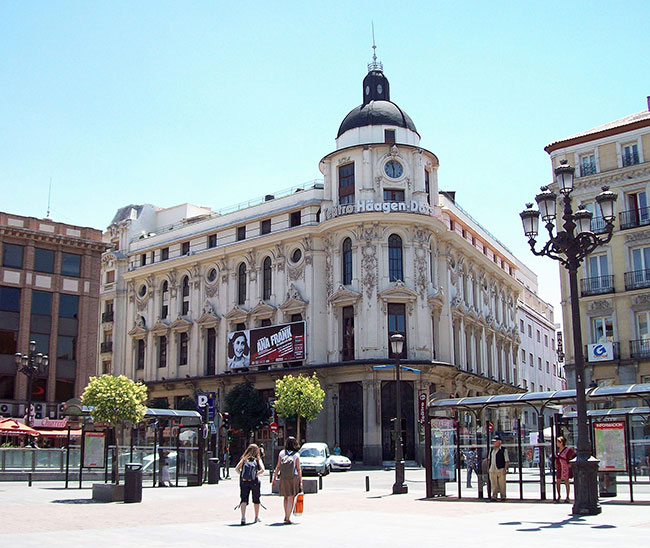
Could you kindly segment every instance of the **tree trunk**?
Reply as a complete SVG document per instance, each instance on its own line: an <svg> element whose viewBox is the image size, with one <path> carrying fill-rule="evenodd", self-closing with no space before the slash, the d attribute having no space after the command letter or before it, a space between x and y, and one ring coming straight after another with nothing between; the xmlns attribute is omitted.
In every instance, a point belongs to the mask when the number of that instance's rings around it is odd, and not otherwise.
<svg viewBox="0 0 650 548"><path fill-rule="evenodd" d="M113 482L117 485L119 485L119 467L118 458L119 452L118 448L117 427L114 426L112 429L113 445L114 445L113 449L112 470Z"/></svg>
<svg viewBox="0 0 650 548"><path fill-rule="evenodd" d="M300 431L300 416L298 413L297 418L297 437L296 437L298 445L300 446L301 445L300 438L301 440Z"/></svg>

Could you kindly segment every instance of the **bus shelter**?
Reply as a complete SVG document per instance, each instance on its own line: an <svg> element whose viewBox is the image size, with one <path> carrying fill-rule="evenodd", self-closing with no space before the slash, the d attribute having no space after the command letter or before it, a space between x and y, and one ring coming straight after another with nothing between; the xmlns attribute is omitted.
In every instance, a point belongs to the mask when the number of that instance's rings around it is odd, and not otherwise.
<svg viewBox="0 0 650 548"><path fill-rule="evenodd" d="M425 427L425 445L428 449L425 455L427 497L447 496L448 484L455 483L458 498L484 498L485 487L489 498L490 488L484 463L490 448L492 435L499 433L509 454L508 484L517 483L519 500L530 499L546 500L549 487L555 500L555 471L553 460L556 437L560 434L567 438L568 445L574 446L577 429L575 408L576 392L572 390L481 396L461 398L441 398L436 393L429 398L427 423ZM631 451L625 450L625 470L638 469L637 477L643 477L642 461L648 450L645 441L650 438L648 427L648 414L642 410L650 406L650 384L636 384L590 388L585 395L594 419L600 416L592 413L604 407L630 417L630 430L625 430ZM594 430L595 420L590 420L591 444L597 454L599 448L597 442L604 435L611 447L613 440L610 427L599 426L603 431ZM537 415L536 424L532 429L521 419L526 410ZM634 405L640 402L646 407L638 407L636 413L624 413L619 409L632 409L624 405ZM620 457L617 469L611 471L620 474ZM609 418L600 422L614 421L610 412ZM472 485L472 475L477 485Z"/></svg>
<svg viewBox="0 0 650 548"><path fill-rule="evenodd" d="M78 467L79 488L81 488L84 472L104 472L104 482L111 482L110 474L112 469L113 449L118 443L118 469L122 475L127 463L142 463L143 479L151 479L153 487L162 485L163 466L167 466L169 474L168 482L177 486L182 485L199 485L203 482L204 440L204 427L201 415L197 411L148 408L142 421L123 432L122 440L113 439L111 431L100 425L94 424L90 416L91 408L79 406L75 412L70 413L71 417L81 422L81 445L75 448L68 437L66 463L65 486L68 487L71 455Z"/></svg>

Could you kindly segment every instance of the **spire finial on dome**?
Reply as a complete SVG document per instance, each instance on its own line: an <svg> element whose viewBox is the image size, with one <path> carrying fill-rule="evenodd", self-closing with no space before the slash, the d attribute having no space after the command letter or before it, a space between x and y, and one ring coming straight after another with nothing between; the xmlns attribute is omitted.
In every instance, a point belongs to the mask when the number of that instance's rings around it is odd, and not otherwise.
<svg viewBox="0 0 650 548"><path fill-rule="evenodd" d="M373 46L372 44L373 54L373 61L368 64L368 71L374 70L378 70L383 71L383 67L382 63L377 61L376 50L375 38L374 31L374 21L371 22L372 28L372 38Z"/></svg>

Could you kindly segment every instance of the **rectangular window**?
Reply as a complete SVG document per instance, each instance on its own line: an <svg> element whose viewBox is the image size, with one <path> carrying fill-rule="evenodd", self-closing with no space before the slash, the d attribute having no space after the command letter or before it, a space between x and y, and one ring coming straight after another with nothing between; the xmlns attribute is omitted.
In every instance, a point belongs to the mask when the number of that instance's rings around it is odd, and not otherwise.
<svg viewBox="0 0 650 548"><path fill-rule="evenodd" d="M178 365L186 365L188 357L188 333L181 333L179 336L179 348L178 361Z"/></svg>
<svg viewBox="0 0 650 548"><path fill-rule="evenodd" d="M265 219L267 220L262 220L260 226L260 231L262 235L267 234L271 232L271 220L269 219Z"/></svg>
<svg viewBox="0 0 650 548"><path fill-rule="evenodd" d="M271 326L271 320L268 318L264 318L266 319L262 319L260 323L260 327L264 327Z"/></svg>
<svg viewBox="0 0 650 548"><path fill-rule="evenodd" d="M169 248L167 247L161 249L161 261L164 261L169 259Z"/></svg>
<svg viewBox="0 0 650 548"><path fill-rule="evenodd" d="M17 339L18 333L15 331L1 329L0 332L0 354L10 355L14 355L17 351Z"/></svg>
<svg viewBox="0 0 650 548"><path fill-rule="evenodd" d="M355 177L354 162L338 167L339 193L339 204L350 204L354 203L355 195Z"/></svg>
<svg viewBox="0 0 650 548"><path fill-rule="evenodd" d="M75 295L60 294L59 309L59 317L72 318L77 319L78 315L79 297ZM111 305L111 311L112 309L112 303Z"/></svg>
<svg viewBox="0 0 650 548"><path fill-rule="evenodd" d="M592 343L613 342L614 338L613 331L613 321L611 316L602 317L592 318Z"/></svg>
<svg viewBox="0 0 650 548"><path fill-rule="evenodd" d="M637 338L642 340L645 344L650 341L650 312L646 311L641 312L637 312L636 316Z"/></svg>
<svg viewBox="0 0 650 548"><path fill-rule="evenodd" d="M216 329L211 328L207 330L206 337L206 375L215 375L216 371Z"/></svg>
<svg viewBox="0 0 650 548"><path fill-rule="evenodd" d="M62 360L76 360L76 337L64 336L57 336L57 359Z"/></svg>
<svg viewBox="0 0 650 548"><path fill-rule="evenodd" d="M533 382L531 382L531 392L535 392L535 383Z"/></svg>
<svg viewBox="0 0 650 548"><path fill-rule="evenodd" d="M20 294L21 290L17 288L0 286L0 311L16 312L20 312Z"/></svg>
<svg viewBox="0 0 650 548"><path fill-rule="evenodd" d="M522 320L520 320L520 331L523 335L525 331L524 321Z"/></svg>
<svg viewBox="0 0 650 548"><path fill-rule="evenodd" d="M301 212L299 211L297 212L292 212L290 215L290 227L293 227L300 226L301 222Z"/></svg>
<svg viewBox="0 0 650 548"><path fill-rule="evenodd" d="M108 272L107 270L105 280L106 278L106 284L109 284L114 283L115 279L115 271L113 270L109 271Z"/></svg>
<svg viewBox="0 0 650 548"><path fill-rule="evenodd" d="M52 293L41 291L32 291L32 303L31 312L32 314L41 315L51 316L51 311Z"/></svg>
<svg viewBox="0 0 650 548"><path fill-rule="evenodd" d="M404 202L405 195L403 190L393 189L384 189L383 194L384 201L389 202Z"/></svg>
<svg viewBox="0 0 650 548"><path fill-rule="evenodd" d="M145 342L142 338L137 341L137 357L136 364L138 370L143 370L145 363Z"/></svg>
<svg viewBox="0 0 650 548"><path fill-rule="evenodd" d="M246 239L246 227L244 226L242 226L237 228L237 241L241 241Z"/></svg>
<svg viewBox="0 0 650 548"><path fill-rule="evenodd" d="M532 338L532 329L531 325L529 325L527 326L528 330L528 337L531 338Z"/></svg>
<svg viewBox="0 0 650 548"><path fill-rule="evenodd" d="M20 245L5 243L3 246L3 266L9 268L22 269L23 267L24 246Z"/></svg>
<svg viewBox="0 0 650 548"><path fill-rule="evenodd" d="M541 334L540 330L537 330L536 334L537 336L537 342L541 342Z"/></svg>
<svg viewBox="0 0 650 548"><path fill-rule="evenodd" d="M542 371L542 359L538 357L538 370Z"/></svg>
<svg viewBox="0 0 650 548"><path fill-rule="evenodd" d="M183 242L181 248L181 255L189 255L190 251L190 242Z"/></svg>
<svg viewBox="0 0 650 548"><path fill-rule="evenodd" d="M147 263L147 257L146 253L142 253L144 254L141 254L140 262L140 266L145 266Z"/></svg>
<svg viewBox="0 0 650 548"><path fill-rule="evenodd" d="M217 245L217 235L215 234L213 234L208 236L208 248L215 248Z"/></svg>
<svg viewBox="0 0 650 548"><path fill-rule="evenodd" d="M550 362L548 361L546 361L546 373L550 373Z"/></svg>
<svg viewBox="0 0 650 548"><path fill-rule="evenodd" d="M522 349L521 352L521 364L524 365L526 364L526 351Z"/></svg>
<svg viewBox="0 0 650 548"><path fill-rule="evenodd" d="M167 366L167 338L168 337L164 336L159 337L158 360L158 368L162 368Z"/></svg>
<svg viewBox="0 0 650 548"><path fill-rule="evenodd" d="M430 173L429 171L425 169L424 173L425 191L427 193L428 199L428 203L431 204L430 183Z"/></svg>
<svg viewBox="0 0 650 548"><path fill-rule="evenodd" d="M544 337L544 341L545 347L548 347L549 345L549 339L547 334L545 334Z"/></svg>
<svg viewBox="0 0 650 548"><path fill-rule="evenodd" d="M390 342L390 336L396 333L401 333L404 337L404 343L402 352L400 358L407 358L407 350L406 327L405 323L406 319L405 308L405 304L392 303L388 303L388 335L389 357L393 358L397 357L393 354Z"/></svg>
<svg viewBox="0 0 650 548"><path fill-rule="evenodd" d="M385 139L385 143L395 143L395 138L396 140L395 134L395 130L391 129L385 129L384 132Z"/></svg>
<svg viewBox="0 0 650 548"><path fill-rule="evenodd" d="M596 168L596 164L595 155L592 153L580 156L580 167L581 175L584 176L595 174L597 172Z"/></svg>
<svg viewBox="0 0 650 548"><path fill-rule="evenodd" d="M532 353L529 353L529 364L530 366L534 366L534 358Z"/></svg>
<svg viewBox="0 0 650 548"><path fill-rule="evenodd" d="M46 355L50 354L49 350L50 338L50 334L36 333L32 332L30 335L30 341L36 341L36 352Z"/></svg>
<svg viewBox="0 0 650 548"><path fill-rule="evenodd" d="M621 147L622 157L623 166L627 166L634 165L639 163L639 156L638 147L637 143L629 143Z"/></svg>
<svg viewBox="0 0 650 548"><path fill-rule="evenodd" d="M342 308L342 328L343 340L342 361L354 360L354 307L350 306L347 306Z"/></svg>
<svg viewBox="0 0 650 548"><path fill-rule="evenodd" d="M81 277L81 255L77 254L67 253L63 252L62 255L61 270L61 274L65 276L77 277Z"/></svg>
<svg viewBox="0 0 650 548"><path fill-rule="evenodd" d="M46 249L35 248L34 261L34 271L46 273L54 273L54 251Z"/></svg>

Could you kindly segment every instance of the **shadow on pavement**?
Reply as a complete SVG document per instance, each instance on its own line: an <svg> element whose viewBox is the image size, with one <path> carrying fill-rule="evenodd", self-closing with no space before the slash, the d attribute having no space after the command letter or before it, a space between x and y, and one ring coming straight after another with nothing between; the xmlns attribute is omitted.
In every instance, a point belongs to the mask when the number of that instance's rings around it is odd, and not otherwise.
<svg viewBox="0 0 650 548"><path fill-rule="evenodd" d="M61 504L106 504L107 502L90 499L63 499L59 500L54 500L50 503Z"/></svg>
<svg viewBox="0 0 650 548"><path fill-rule="evenodd" d="M591 526L584 517L572 516L566 519L557 522L547 521L530 521L532 522L521 521L503 522L498 524L504 526L524 526L515 530L522 532L538 532L547 529L558 529L570 525L584 525L594 529L613 529L617 527L613 525L603 525L605 524Z"/></svg>

